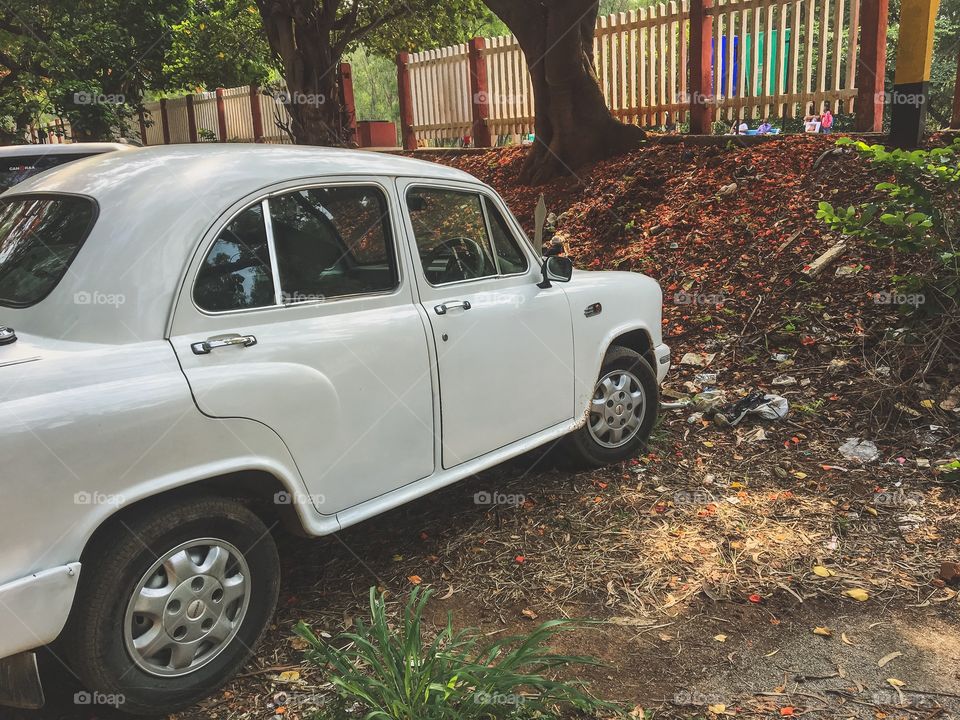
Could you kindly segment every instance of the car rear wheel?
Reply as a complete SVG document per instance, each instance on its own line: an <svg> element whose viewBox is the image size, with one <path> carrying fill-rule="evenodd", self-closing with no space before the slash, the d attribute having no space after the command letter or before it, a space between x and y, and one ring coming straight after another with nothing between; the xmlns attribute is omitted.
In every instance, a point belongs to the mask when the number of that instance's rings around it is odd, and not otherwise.
<svg viewBox="0 0 960 720"><path fill-rule="evenodd" d="M568 437L567 449L577 463L590 468L624 460L635 455L649 437L656 421L659 403L659 396L656 375L645 359L638 352L614 345L607 353L596 384L585 424Z"/></svg>
<svg viewBox="0 0 960 720"><path fill-rule="evenodd" d="M260 519L239 502L217 498L194 498L131 513L99 536L84 556L78 591L64 637L64 647L70 666L89 689L114 700L121 711L138 714L165 714L187 707L215 691L244 665L269 623L276 605L279 583L279 562L275 543Z"/></svg>

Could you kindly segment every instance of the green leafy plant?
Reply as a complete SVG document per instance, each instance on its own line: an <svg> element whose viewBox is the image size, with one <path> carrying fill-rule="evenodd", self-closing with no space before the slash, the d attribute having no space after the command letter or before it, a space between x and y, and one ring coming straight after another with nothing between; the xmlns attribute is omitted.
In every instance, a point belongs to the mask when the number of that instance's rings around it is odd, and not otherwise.
<svg viewBox="0 0 960 720"><path fill-rule="evenodd" d="M370 621L357 620L352 631L339 636L345 647L339 648L317 637L302 621L293 630L308 643L307 660L329 671L329 680L344 700L362 704L366 720L469 720L473 718L553 717L557 705L571 705L583 711L616 708L592 697L581 682L552 679L556 671L573 666L598 665L598 661L589 657L555 654L547 645L558 633L584 625L561 620L545 622L527 635L507 637L491 643L476 629L453 630L452 616L431 641L424 636L423 612L432 591L415 588L404 608L401 621L395 628L389 620L385 596L370 588Z"/></svg>
<svg viewBox="0 0 960 720"><path fill-rule="evenodd" d="M840 138L836 144L850 147L866 158L871 165L889 171L894 180L877 184L875 189L879 194L876 199L842 208L823 201L819 203L817 216L833 230L847 236L864 238L876 245L904 252L924 254L933 265L930 273L899 275L890 278L898 290L923 293L935 303L923 303L926 314L953 307L960 292L960 254L952 241L960 216L960 138L947 147L913 150L891 149L848 138ZM920 306L913 305L916 312Z"/></svg>

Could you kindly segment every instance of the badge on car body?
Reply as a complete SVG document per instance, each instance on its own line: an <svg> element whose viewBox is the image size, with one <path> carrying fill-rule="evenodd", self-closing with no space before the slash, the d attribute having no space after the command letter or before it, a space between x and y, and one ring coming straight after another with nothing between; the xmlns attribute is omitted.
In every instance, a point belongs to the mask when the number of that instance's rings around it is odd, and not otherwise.
<svg viewBox="0 0 960 720"><path fill-rule="evenodd" d="M13 328L4 326L0 326L0 345L4 345L12 343L18 339Z"/></svg>

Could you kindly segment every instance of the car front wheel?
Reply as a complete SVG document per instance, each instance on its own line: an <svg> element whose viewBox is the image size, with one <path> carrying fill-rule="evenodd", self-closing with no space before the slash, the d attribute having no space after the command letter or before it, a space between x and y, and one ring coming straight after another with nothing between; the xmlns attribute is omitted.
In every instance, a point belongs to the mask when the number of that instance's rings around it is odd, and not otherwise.
<svg viewBox="0 0 960 720"><path fill-rule="evenodd" d="M134 511L99 536L85 554L77 596L64 638L65 650L71 667L88 688L114 700L121 711L137 714L164 714L187 707L213 692L243 667L270 621L276 604L279 584L279 563L275 543L261 520L242 504L221 498L196 498Z"/></svg>
<svg viewBox="0 0 960 720"><path fill-rule="evenodd" d="M593 467L624 460L635 455L649 437L656 421L659 403L658 383L653 370L640 354L627 348L614 346L607 352L594 390L585 424L569 436L567 445L571 455L578 464Z"/></svg>

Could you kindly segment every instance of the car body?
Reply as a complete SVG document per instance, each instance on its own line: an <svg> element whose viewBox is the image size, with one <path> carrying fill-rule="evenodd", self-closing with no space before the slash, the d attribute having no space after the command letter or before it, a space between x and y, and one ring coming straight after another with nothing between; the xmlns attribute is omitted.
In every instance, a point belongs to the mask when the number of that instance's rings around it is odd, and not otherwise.
<svg viewBox="0 0 960 720"><path fill-rule="evenodd" d="M13 329L0 336L0 453L4 499L0 519L0 658L17 656L58 639L76 605L74 593L104 554L90 550L97 537L129 514L156 512L186 488L264 498L292 530L311 536L332 533L570 433L583 432L601 395L597 381L612 346L627 348L660 382L669 368L669 350L661 340L661 293L656 281L635 273L575 271L551 283L543 260L497 193L470 175L441 165L386 154L312 148L199 144L139 149L87 158L25 181L0 196L0 325ZM35 232L57 253L35 273L21 248L3 247L11 232ZM655 417L656 389L647 387L647 421ZM26 263L27 270L9 270L4 261Z"/></svg>
<svg viewBox="0 0 960 720"><path fill-rule="evenodd" d="M132 149L128 144L110 142L34 144L4 146L0 147L0 193L29 177L54 167L93 155Z"/></svg>

